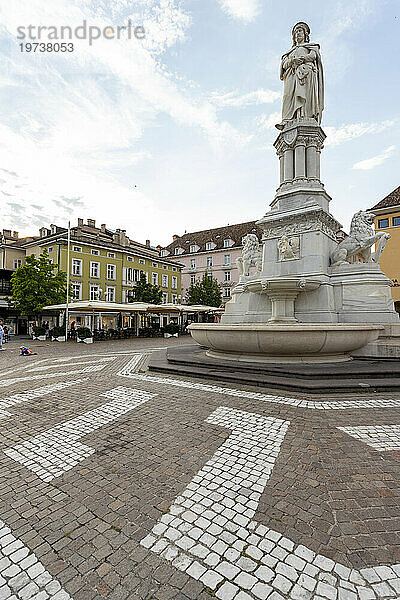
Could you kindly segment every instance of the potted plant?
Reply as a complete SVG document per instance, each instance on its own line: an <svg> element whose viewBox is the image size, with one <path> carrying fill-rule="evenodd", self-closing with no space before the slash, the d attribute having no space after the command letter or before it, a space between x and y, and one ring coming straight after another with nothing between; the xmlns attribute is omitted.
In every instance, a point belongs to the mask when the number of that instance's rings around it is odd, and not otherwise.
<svg viewBox="0 0 400 600"><path fill-rule="evenodd" d="M93 335L90 329L86 327L78 327L77 330L77 342L80 343L87 343L85 344L93 343Z"/></svg>
<svg viewBox="0 0 400 600"><path fill-rule="evenodd" d="M46 339L46 331L44 327L40 326L37 326L33 328L32 339L34 340L45 341Z"/></svg>
<svg viewBox="0 0 400 600"><path fill-rule="evenodd" d="M179 324L170 323L169 324L163 327L163 329L164 337L168 338L173 336L174 337L178 337L179 331Z"/></svg>
<svg viewBox="0 0 400 600"><path fill-rule="evenodd" d="M52 341L64 342L66 341L65 332L65 328L56 326L51 330L51 337Z"/></svg>

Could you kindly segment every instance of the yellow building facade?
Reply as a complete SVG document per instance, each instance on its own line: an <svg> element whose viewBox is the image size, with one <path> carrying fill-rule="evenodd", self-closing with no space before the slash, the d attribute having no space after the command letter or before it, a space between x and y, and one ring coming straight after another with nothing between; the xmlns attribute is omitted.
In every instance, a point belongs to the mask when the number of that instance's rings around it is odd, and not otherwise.
<svg viewBox="0 0 400 600"><path fill-rule="evenodd" d="M393 282L393 286L391 290L397 312L400 312L400 186L399 186L374 206L370 209L375 215L374 225L376 231L384 231L390 234L391 238L388 242L382 255L379 262L382 270Z"/></svg>

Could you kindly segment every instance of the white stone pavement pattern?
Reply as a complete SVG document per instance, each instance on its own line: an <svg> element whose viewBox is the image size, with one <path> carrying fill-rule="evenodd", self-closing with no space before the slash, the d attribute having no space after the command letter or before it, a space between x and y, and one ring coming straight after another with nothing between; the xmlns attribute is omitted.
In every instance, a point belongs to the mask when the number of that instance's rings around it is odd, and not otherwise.
<svg viewBox="0 0 400 600"><path fill-rule="evenodd" d="M12 534L10 529L0 519L0 600L29 600L72 600L71 596L63 590L58 580L52 577L35 555L18 539Z"/></svg>
<svg viewBox="0 0 400 600"><path fill-rule="evenodd" d="M290 597L294 600L328 599L333 600L370 600L381 598L398 598L400 594L400 564L359 570L351 569L290 540L279 533L252 520L277 456L289 422L223 407L219 407L206 421L227 428L233 433L192 480L184 491L141 543L214 591L217 598L224 600L281 599Z"/></svg>
<svg viewBox="0 0 400 600"><path fill-rule="evenodd" d="M77 379L73 381L61 382L44 386L23 392L18 393L2 399L0 401L0 419L12 415L7 411L5 409L14 405L47 395L59 390L75 385L83 383L88 380L84 378L82 379Z"/></svg>
<svg viewBox="0 0 400 600"><path fill-rule="evenodd" d="M83 415L58 425L11 448L4 450L6 455L33 472L44 481L48 482L61 475L95 452L94 449L78 441L82 437L109 423L146 402L156 395L148 392L126 388L121 386L108 391L101 396L112 399L112 401L87 412Z"/></svg>
<svg viewBox="0 0 400 600"><path fill-rule="evenodd" d="M376 450L381 451L400 450L400 425L380 425L376 426L339 427L338 429L367 444Z"/></svg>
<svg viewBox="0 0 400 600"><path fill-rule="evenodd" d="M254 520L261 496L271 474L290 423L286 420L265 416L221 405L206 418L206 423L231 431L227 439L192 479L140 544L205 586L219 600L312 600L367 600L400 598L400 564L361 569L352 569L291 540L280 533ZM119 386L100 395L111 401L5 450L5 454L48 482L68 471L96 451L77 440L158 396L142 389ZM45 568L34 553L12 534L11 529L0 520L0 599L70 600L70 596ZM333 410L400 407L400 400L373 397L369 400L311 401L200 383L196 381L149 376L137 373L145 357L144 352L129 356L129 361L117 374L137 383L186 388L214 394L285 405L294 408ZM400 448L400 425L379 425L337 428L380 452ZM44 386L0 399L0 409L56 392L82 381L75 380ZM61 368L68 359L57 359ZM27 381L27 377L20 377L17 381Z"/></svg>

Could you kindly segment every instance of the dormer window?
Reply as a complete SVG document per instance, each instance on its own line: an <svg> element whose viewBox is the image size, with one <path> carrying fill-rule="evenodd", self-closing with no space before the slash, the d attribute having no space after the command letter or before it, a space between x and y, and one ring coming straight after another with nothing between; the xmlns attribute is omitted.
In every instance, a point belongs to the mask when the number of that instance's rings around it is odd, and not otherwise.
<svg viewBox="0 0 400 600"><path fill-rule="evenodd" d="M161 256L162 257L168 256L167 255L167 251L165 250L161 250L160 254Z"/></svg>
<svg viewBox="0 0 400 600"><path fill-rule="evenodd" d="M181 248L180 250L180 248L176 247L174 251L175 256L176 255L179 255L180 253Z"/></svg>
<svg viewBox="0 0 400 600"><path fill-rule="evenodd" d="M212 250L212 242L207 242L206 245L206 250Z"/></svg>
<svg viewBox="0 0 400 600"><path fill-rule="evenodd" d="M231 243L230 239L224 239L224 248L229 248L231 244Z"/></svg>
<svg viewBox="0 0 400 600"><path fill-rule="evenodd" d="M196 245L191 245L190 248L190 252L192 253L196 252Z"/></svg>

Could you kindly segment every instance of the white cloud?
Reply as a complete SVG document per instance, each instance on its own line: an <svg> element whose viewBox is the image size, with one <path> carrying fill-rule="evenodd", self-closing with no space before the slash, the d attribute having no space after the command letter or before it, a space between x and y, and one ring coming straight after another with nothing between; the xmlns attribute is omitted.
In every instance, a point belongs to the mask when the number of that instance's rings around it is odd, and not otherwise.
<svg viewBox="0 0 400 600"><path fill-rule="evenodd" d="M386 120L379 123L368 123L362 122L344 125L342 125L338 128L330 126L325 126L324 130L327 135L325 145L330 145L332 146L341 144L344 142L360 137L366 134L370 134L379 133L391 127L395 124L395 120Z"/></svg>
<svg viewBox="0 0 400 600"><path fill-rule="evenodd" d="M261 4L260 0L218 0L219 4L220 4L222 9L229 17L243 21L247 23L252 21L260 14L261 10Z"/></svg>
<svg viewBox="0 0 400 600"><path fill-rule="evenodd" d="M117 226L121 215L134 220L136 231L148 230L148 214L152 213L155 222L162 208L139 187L132 191L132 179L137 177L135 163L152 160L152 153L142 146L143 131L161 114L169 116L176 124L196 129L215 147L222 145L239 146L247 143L250 138L242 135L228 123L219 119L217 107L211 101L204 101L198 89L190 89L184 80L175 79L161 62L161 55L169 48L184 41L190 18L181 8L180 0L138 0L133 7L142 13L132 14L132 3L125 0L60 0L50 3L39 0L18 0L8 7L0 4L1 38L8 51L0 55L0 69L6 92L0 100L0 163L4 168L18 173L17 182L8 177L1 196L6 204L2 216L4 226L18 228L23 233L30 233L39 223L62 222L71 215L71 208L57 201L61 196L82 198L87 216L95 215L106 220L111 200L114 207L111 226ZM15 39L17 26L32 23L78 26L85 20L92 25L126 24L129 17L134 24L144 24L147 34L145 41L131 40L96 40L91 47L85 40L74 40L75 52L68 54L35 56L21 53Z"/></svg>
<svg viewBox="0 0 400 600"><path fill-rule="evenodd" d="M380 165L389 158L391 157L395 149L394 145L387 148L384 152L380 154L365 160L355 163L352 168L359 170L369 170L374 168Z"/></svg>
<svg viewBox="0 0 400 600"><path fill-rule="evenodd" d="M223 94L214 93L211 98L211 101L219 107L235 107L239 108L254 105L268 104L275 101L281 97L281 93L276 91L265 89L259 89L240 96L237 91L234 91Z"/></svg>
<svg viewBox="0 0 400 600"><path fill-rule="evenodd" d="M258 125L263 128L266 129L272 129L274 128L276 124L281 122L281 113L279 112L275 112L268 115L261 115L261 116L258 120Z"/></svg>

